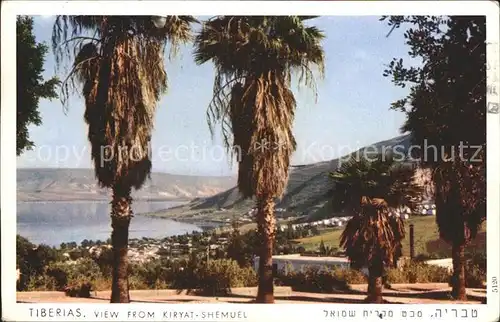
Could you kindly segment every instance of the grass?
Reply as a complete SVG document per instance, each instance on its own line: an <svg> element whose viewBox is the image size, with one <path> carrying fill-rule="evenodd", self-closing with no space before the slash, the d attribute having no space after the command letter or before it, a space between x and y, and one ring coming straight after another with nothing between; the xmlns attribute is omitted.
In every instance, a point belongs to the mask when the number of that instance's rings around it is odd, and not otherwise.
<svg viewBox="0 0 500 322"><path fill-rule="evenodd" d="M437 226L435 222L435 217L431 216L420 217L416 216L406 220L406 236L403 242L403 254L409 257L409 225L414 223L415 245L415 255L431 255L429 254L439 255L439 257L447 257L451 256L451 247L444 241L439 238L439 234ZM322 231L320 235L306 238L296 239L306 250L317 250L322 240L326 246L335 247L339 247L340 236L344 228L327 228ZM485 224L484 223L481 231L475 240L468 245L467 250L471 252L486 251L486 237Z"/></svg>

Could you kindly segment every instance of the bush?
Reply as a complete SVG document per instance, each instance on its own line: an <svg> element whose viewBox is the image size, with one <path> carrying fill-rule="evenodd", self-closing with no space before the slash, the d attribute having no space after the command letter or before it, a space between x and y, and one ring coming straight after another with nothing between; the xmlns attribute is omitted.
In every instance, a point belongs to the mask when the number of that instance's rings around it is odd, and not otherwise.
<svg viewBox="0 0 500 322"><path fill-rule="evenodd" d="M202 266L196 269L196 274L197 284L195 288L200 289L203 293L216 295L221 294L227 294L230 288L241 287L249 287L257 285L257 276L254 270L249 267L241 268L235 260L223 259L209 261L207 265Z"/></svg>
<svg viewBox="0 0 500 322"><path fill-rule="evenodd" d="M339 269L335 270L335 275L340 279L344 281L348 284L365 284L368 282L367 277L364 273L358 270L352 269Z"/></svg>
<svg viewBox="0 0 500 322"><path fill-rule="evenodd" d="M483 253L474 253L470 254L466 254L468 258L465 263L465 279L466 287L471 288L484 288L487 276L486 275L486 255ZM449 285L453 287L454 281L454 276L450 276L449 281Z"/></svg>
<svg viewBox="0 0 500 322"><path fill-rule="evenodd" d="M32 275L27 278L24 290L29 291L52 291L57 290L57 283L55 279L53 277L45 275Z"/></svg>
<svg viewBox="0 0 500 322"><path fill-rule="evenodd" d="M485 286L486 276L486 272L485 272L481 269L479 265L470 264L468 265L467 265L465 269L466 277L465 276L466 283L466 287L473 288L484 288Z"/></svg>
<svg viewBox="0 0 500 322"><path fill-rule="evenodd" d="M92 283L88 282L81 282L75 281L72 283L67 287L66 286L65 292L68 296L73 297L90 298L93 287Z"/></svg>
<svg viewBox="0 0 500 322"><path fill-rule="evenodd" d="M56 249L43 244L36 246L20 235L16 235L16 267L20 270L21 274L20 280L17 284L18 291L33 290L39 287L45 290L50 290L55 286L53 280L43 276L45 273L46 266L56 261L62 260L61 252Z"/></svg>
<svg viewBox="0 0 500 322"><path fill-rule="evenodd" d="M441 267L434 265L430 265L420 262L413 261L413 262L406 263L400 268L395 268L387 270L387 281L389 284L408 283L445 283L449 281L450 274L447 268Z"/></svg>
<svg viewBox="0 0 500 322"><path fill-rule="evenodd" d="M309 267L301 271L295 271L289 268L287 270L286 274L284 270L278 273L277 281L277 285L291 286L293 290L297 291L323 293L330 293L341 290L349 290L349 284L366 283L366 278L363 273L355 270L347 269L333 269L326 268L322 269L315 267Z"/></svg>
<svg viewBox="0 0 500 322"><path fill-rule="evenodd" d="M96 291L104 291L111 290L112 288L112 281L111 277L105 277L103 276L98 278L93 281L93 289Z"/></svg>
<svg viewBox="0 0 500 322"><path fill-rule="evenodd" d="M129 285L129 289L132 290L138 290L149 289L148 285L138 276L136 275L130 275L128 278Z"/></svg>
<svg viewBox="0 0 500 322"><path fill-rule="evenodd" d="M147 289L163 289L168 287L168 280L169 276L168 272L169 262L160 260L154 260L141 264L133 264L129 266L129 276L134 276L137 281L141 281L145 285Z"/></svg>
<svg viewBox="0 0 500 322"><path fill-rule="evenodd" d="M47 268L46 275L55 281L55 290L64 290L72 293L73 294L80 294L80 290L86 294L84 290L90 285L89 293L95 281L102 278L102 274L97 264L91 258L80 258L79 260L73 263L69 262L58 262L50 264Z"/></svg>
<svg viewBox="0 0 500 322"><path fill-rule="evenodd" d="M487 276L486 277L487 271L486 256L484 253L474 253L470 255L470 258L466 262L465 266L466 280L466 287L475 288L484 288Z"/></svg>

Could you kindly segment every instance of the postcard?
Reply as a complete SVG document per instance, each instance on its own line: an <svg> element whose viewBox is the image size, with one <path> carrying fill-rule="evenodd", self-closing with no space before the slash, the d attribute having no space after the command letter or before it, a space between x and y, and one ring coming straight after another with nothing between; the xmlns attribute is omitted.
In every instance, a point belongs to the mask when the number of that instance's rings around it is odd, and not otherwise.
<svg viewBox="0 0 500 322"><path fill-rule="evenodd" d="M2 224L2 320L11 321L227 321L438 320L497 321L500 315L498 289L500 129L498 73L499 6L491 1L416 2L412 1L121 1L7 1L2 4L1 220Z"/></svg>

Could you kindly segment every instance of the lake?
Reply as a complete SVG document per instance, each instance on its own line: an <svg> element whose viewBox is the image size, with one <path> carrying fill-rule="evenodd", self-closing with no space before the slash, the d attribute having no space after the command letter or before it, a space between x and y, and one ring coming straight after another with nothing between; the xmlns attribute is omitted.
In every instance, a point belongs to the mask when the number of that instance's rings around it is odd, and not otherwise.
<svg viewBox="0 0 500 322"><path fill-rule="evenodd" d="M79 244L83 239L104 241L111 237L111 229L110 208L109 202L98 201L52 202L17 202L17 233L36 244L43 243L52 246L58 246L63 242L70 242L74 241ZM160 201L133 201L132 208L135 214L131 221L129 238L139 238L146 237L159 238L186 233L201 229L195 225L177 222L172 220L143 216L138 214L151 212L176 206L183 203Z"/></svg>

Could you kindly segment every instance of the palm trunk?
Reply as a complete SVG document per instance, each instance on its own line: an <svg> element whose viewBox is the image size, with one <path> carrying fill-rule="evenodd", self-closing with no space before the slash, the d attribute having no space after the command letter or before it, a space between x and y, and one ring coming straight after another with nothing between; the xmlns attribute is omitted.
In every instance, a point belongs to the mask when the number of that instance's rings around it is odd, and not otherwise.
<svg viewBox="0 0 500 322"><path fill-rule="evenodd" d="M464 265L465 261L464 256L464 245L458 244L453 244L452 247L453 275L452 295L454 299L464 301L467 299L466 292L465 273L465 269Z"/></svg>
<svg viewBox="0 0 500 322"><path fill-rule="evenodd" d="M271 198L266 198L258 201L258 214L257 218L258 230L262 240L262 247L260 251L259 264L259 279L258 292L256 300L257 303L274 303L274 291L273 270L272 263L273 247L275 239L275 228L274 205L274 200Z"/></svg>
<svg viewBox="0 0 500 322"><path fill-rule="evenodd" d="M111 235L113 255L113 269L112 284L111 303L130 303L128 275L128 242L129 226L132 215L131 204L130 189L124 189L120 187L114 187L113 194L111 217L112 223L112 235Z"/></svg>
<svg viewBox="0 0 500 322"><path fill-rule="evenodd" d="M379 304L383 303L382 291L383 287L383 267L381 263L379 264L371 264L369 268L369 274L368 295L364 302Z"/></svg>

